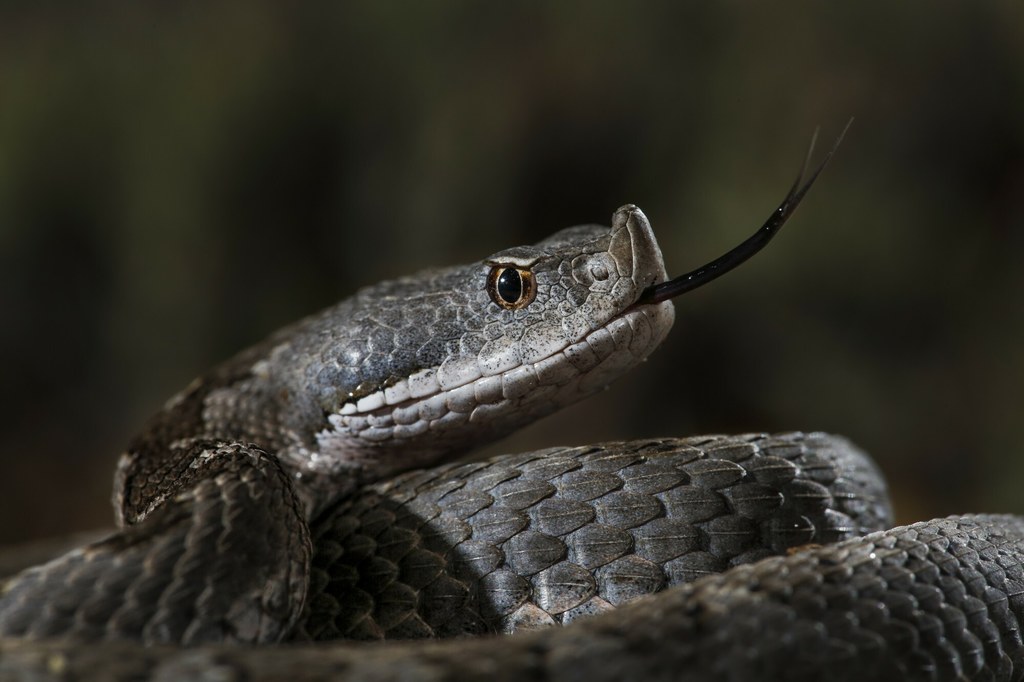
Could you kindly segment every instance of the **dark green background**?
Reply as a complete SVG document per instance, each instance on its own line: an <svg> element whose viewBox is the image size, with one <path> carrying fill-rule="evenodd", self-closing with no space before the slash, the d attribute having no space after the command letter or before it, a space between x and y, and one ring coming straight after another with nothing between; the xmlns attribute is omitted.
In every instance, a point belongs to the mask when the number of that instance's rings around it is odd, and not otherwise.
<svg viewBox="0 0 1024 682"><path fill-rule="evenodd" d="M0 542L110 523L109 484L118 452L143 419L201 370L277 327L350 293L356 286L430 265L469 261L578 222L605 222L623 202L640 204L656 228L671 272L687 271L726 250L757 228L785 193L816 125L827 147L851 115L857 118L839 154L775 244L731 276L678 301L677 328L651 361L601 395L506 440L501 449L656 435L821 428L847 434L875 454L891 480L901 521L971 510L1024 512L1024 433L1024 16L1019 3L384 3L247 2L4 5L0 12L0 352L3 368L0 432Z"/></svg>

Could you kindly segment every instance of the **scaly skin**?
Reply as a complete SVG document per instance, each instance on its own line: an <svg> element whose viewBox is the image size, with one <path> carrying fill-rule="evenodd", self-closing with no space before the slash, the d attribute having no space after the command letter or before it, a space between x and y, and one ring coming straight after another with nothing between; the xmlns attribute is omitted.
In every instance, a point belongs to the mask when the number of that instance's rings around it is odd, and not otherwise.
<svg viewBox="0 0 1024 682"><path fill-rule="evenodd" d="M214 679L223 680L360 680L417 682L516 681L588 682L629 679L660 680L1020 680L1024 658L1020 627L1024 612L1024 522L1017 516L968 516L934 520L744 566L648 597L557 631L543 631L501 639L460 640L375 647L343 645L246 649L215 647L184 649L167 647L145 648L126 642L111 642L97 648L58 641L30 642L6 639L0 643L0 679L34 681L79 679L130 680Z"/></svg>
<svg viewBox="0 0 1024 682"><path fill-rule="evenodd" d="M536 245L506 250L472 265L433 271L372 287L242 353L179 393L129 446L118 467L115 499L122 531L7 580L0 597L0 679L175 679L200 675L220 679L545 679L598 681L620 679L1015 679L1021 676L1020 618L1024 615L1024 522L1011 517L961 517L857 537L889 522L883 484L873 465L843 440L819 434L662 440L551 450L391 476L456 454L594 392L645 358L667 334L673 315L671 302L637 303L645 289L667 279L659 250L643 213L629 205L615 213L612 229L588 226L567 229ZM517 630L567 622L567 627L497 639L367 647L271 644L301 639L416 637ZM498 272L525 272L531 297L518 310L494 297ZM771 559L793 546L842 541ZM613 610L618 604L667 587L665 591Z"/></svg>
<svg viewBox="0 0 1024 682"><path fill-rule="evenodd" d="M411 473L364 490L314 526L315 553L309 614L300 634L316 639L445 637L517 630L571 622L582 616L609 610L626 601L801 545L836 542L888 526L892 522L881 479L870 460L844 440L822 434L641 440L577 448L558 448Z"/></svg>
<svg viewBox="0 0 1024 682"><path fill-rule="evenodd" d="M883 483L870 460L844 440L821 434L650 440L550 450L417 471L366 488L317 520L312 528L315 549L307 608L292 639L402 639L488 633L566 623L670 586L808 543L836 542L887 526L891 520ZM282 556L294 575L303 528L282 528L277 535L265 534L282 511L279 501L266 494L258 506L263 518L237 514L265 482L246 473L203 478L191 498L154 512L153 520L24 574L7 586L0 622L7 635L35 638L71 634L80 639L132 639L139 630L144 641L173 638L185 644L200 644L218 624L204 615L228 601L237 614L252 583L276 585L249 565L272 566ZM237 625L236 640L271 639L274 618ZM212 591L206 576L224 571L229 577ZM245 529L258 520L261 533L254 542ZM243 624L263 632L241 630Z"/></svg>

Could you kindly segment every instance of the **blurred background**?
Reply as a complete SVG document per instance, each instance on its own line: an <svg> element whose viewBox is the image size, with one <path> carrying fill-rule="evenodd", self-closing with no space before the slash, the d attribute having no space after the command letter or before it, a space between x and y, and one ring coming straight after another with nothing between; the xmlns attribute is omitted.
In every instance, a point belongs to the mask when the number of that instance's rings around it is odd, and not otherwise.
<svg viewBox="0 0 1024 682"><path fill-rule="evenodd" d="M0 543L111 524L110 488L117 455L141 422L193 376L278 327L347 295L359 286L429 266L468 262L575 223L602 222L623 202L641 205L656 229L672 275L694 268L732 247L756 229L788 191L815 126L820 126L819 159L852 115L857 118L834 160L780 236L763 254L722 280L678 300L676 329L649 362L602 394L507 439L490 452L644 436L801 429L842 432L873 453L889 477L901 522L963 511L1024 511L1024 82L1024 12L1018 2L963 3L940 10L932 3L512 3L436 2L281 3L241 2L134 4L5 3L0 10Z"/></svg>

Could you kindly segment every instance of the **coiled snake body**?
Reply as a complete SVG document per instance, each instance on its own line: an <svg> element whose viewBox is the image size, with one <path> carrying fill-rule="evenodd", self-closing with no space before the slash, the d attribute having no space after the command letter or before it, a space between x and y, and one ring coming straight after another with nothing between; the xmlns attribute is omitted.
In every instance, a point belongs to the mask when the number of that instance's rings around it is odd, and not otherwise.
<svg viewBox="0 0 1024 682"><path fill-rule="evenodd" d="M843 439L818 433L665 439L549 450L420 470L592 393L645 358L666 335L674 317L670 297L717 276L760 248L793 210L811 183L795 187L753 242L689 275L669 282L647 218L632 205L615 212L612 227L584 226L566 229L535 246L507 249L480 262L376 285L238 355L173 398L130 445L118 466L116 501L120 532L8 579L0 596L0 679L371 679L375 680L860 679L1020 679L1024 665L1020 626L1024 611L1024 521L1011 517L956 517L885 531L891 520L882 480L871 461ZM455 640L357 646L312 640L451 638ZM517 631L513 637L463 637Z"/></svg>

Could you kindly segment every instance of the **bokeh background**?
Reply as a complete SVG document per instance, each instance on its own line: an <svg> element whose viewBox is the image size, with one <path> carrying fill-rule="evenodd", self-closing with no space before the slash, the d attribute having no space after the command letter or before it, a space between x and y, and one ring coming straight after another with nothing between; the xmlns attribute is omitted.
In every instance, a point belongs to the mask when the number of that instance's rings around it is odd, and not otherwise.
<svg viewBox="0 0 1024 682"><path fill-rule="evenodd" d="M971 510L1024 512L1024 13L1019 3L763 3L429 2L279 3L250 0L206 3L4 3L0 11L0 543L110 524L111 473L121 447L144 419L200 371L289 321L329 304L364 284L429 266L472 261L510 245L532 242L570 223L606 222L617 205L636 202L653 221L672 273L691 269L733 246L759 226L786 193L816 125L826 149L852 115L857 119L832 164L775 243L739 271L678 301L676 330L648 363L601 394L495 446L491 452L618 438L709 432L821 429L845 433L874 454L890 479L901 521Z"/></svg>

